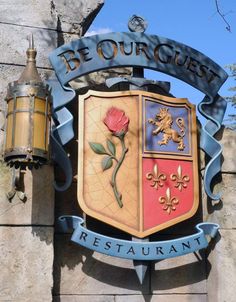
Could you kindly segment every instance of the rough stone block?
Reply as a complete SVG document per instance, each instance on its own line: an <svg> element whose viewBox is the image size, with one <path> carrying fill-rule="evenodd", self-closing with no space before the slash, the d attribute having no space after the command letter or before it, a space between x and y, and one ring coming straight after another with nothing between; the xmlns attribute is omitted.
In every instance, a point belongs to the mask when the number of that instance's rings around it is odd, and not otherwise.
<svg viewBox="0 0 236 302"><path fill-rule="evenodd" d="M10 1L6 0L2 0L0 6L0 16L1 22L6 23L16 24L23 25L40 27L47 28L52 28L56 29L56 25L57 21L55 16L51 13L51 2L53 1L47 0L42 1L38 0L33 1L21 0L14 0Z"/></svg>
<svg viewBox="0 0 236 302"><path fill-rule="evenodd" d="M62 296L54 297L53 302L91 302L89 301L98 302L115 302L115 297L113 296L103 295L99 296L93 295L60 295Z"/></svg>
<svg viewBox="0 0 236 302"><path fill-rule="evenodd" d="M207 302L207 296L205 295L170 295L166 294L168 295L154 295L150 296L142 295L130 295L116 296L116 302L148 302L146 301L151 302Z"/></svg>
<svg viewBox="0 0 236 302"><path fill-rule="evenodd" d="M5 194L11 190L12 174L12 170L2 163L0 166L0 224L12 224L23 225L27 224L40 225L54 225L54 206L53 167L49 166L44 166L38 170L26 171L22 175L22 182L21 189L26 193L26 197L23 201L19 199L19 194L16 192L15 196L9 201ZM16 170L16 172L20 170Z"/></svg>
<svg viewBox="0 0 236 302"><path fill-rule="evenodd" d="M222 167L222 172L236 172L236 158L235 154L236 146L236 132L234 131L229 129L225 129L223 133L223 136L221 141L219 142L221 143L223 148Z"/></svg>
<svg viewBox="0 0 236 302"><path fill-rule="evenodd" d="M56 31L47 30L36 28L31 28L19 26L10 25L0 23L0 30L1 42L0 47L1 59L1 63L7 63L25 65L26 63L26 51L29 45L28 36L32 33L34 34L35 46L37 50L37 66L44 67L51 67L50 63L48 59L49 54L58 46L58 36ZM11 33L9 36L9 32ZM14 39L11 38L14 37Z"/></svg>
<svg viewBox="0 0 236 302"><path fill-rule="evenodd" d="M148 295L144 295L141 294L137 295L124 295L118 296L120 295L114 296L96 296L90 295L86 296L78 295L64 295L56 297L54 297L53 302L91 302L89 301L98 302L152 302L209 302L207 301L207 297L205 294L201 295Z"/></svg>
<svg viewBox="0 0 236 302"><path fill-rule="evenodd" d="M90 89L96 90L106 90L108 89L106 85L105 86L105 81L107 78L118 77L126 77L131 75L131 68L125 67L121 68L110 68L112 69L96 72L94 72L76 79L70 82L70 84L72 88L77 90L82 89L86 87Z"/></svg>
<svg viewBox="0 0 236 302"><path fill-rule="evenodd" d="M199 168L201 171L205 169L206 163L206 156L205 152L200 149L199 150L199 158L200 156L199 161Z"/></svg>
<svg viewBox="0 0 236 302"><path fill-rule="evenodd" d="M196 256L192 253L183 256L164 260L156 263L155 266L155 271L153 271L151 280L152 292L156 294L165 294L169 293L182 294L191 294L195 293L200 294L206 294L206 278L205 263L205 259L200 260Z"/></svg>
<svg viewBox="0 0 236 302"><path fill-rule="evenodd" d="M213 193L221 193L222 196L220 201L217 204L213 205L211 201L207 197L205 193L203 193L203 205L204 219L205 221L214 222L219 224L221 228L236 228L236 198L235 200L236 192L236 174L226 174L222 173L220 177L215 180L217 183L214 188Z"/></svg>
<svg viewBox="0 0 236 302"><path fill-rule="evenodd" d="M101 8L104 1L99 0L81 1L71 0L67 1L55 0L52 1L48 0L36 0L32 1L22 0L2 0L0 6L0 16L1 22L22 25L45 28L56 29L67 32L81 32L81 27L83 27L83 32L85 32Z"/></svg>
<svg viewBox="0 0 236 302"><path fill-rule="evenodd" d="M19 78L23 70L23 67L16 66L12 66L1 64L0 65L0 107L1 111L0 114L3 115L4 115L4 110L6 110L6 103L4 100L6 96L8 83L15 81ZM2 117L1 120L1 126L0 124L1 128L3 124L2 121Z"/></svg>
<svg viewBox="0 0 236 302"><path fill-rule="evenodd" d="M69 43L73 39L77 39L79 35L58 32L51 30L10 25L8 24L0 24L0 28L1 44L0 43L1 58L0 62L4 64L5 63L15 65L15 64L24 65L26 64L26 51L29 45L28 37L32 32L34 36L35 46L37 51L36 64L38 68L52 68L52 67L48 58L50 53L58 47L63 44ZM8 33L11 32L11 35ZM14 39L11 37L14 36Z"/></svg>
<svg viewBox="0 0 236 302"><path fill-rule="evenodd" d="M149 285L146 278L142 287L139 283L132 261L108 256L97 253L79 246L71 242L69 235L56 235L55 240L54 284L54 294L57 295L97 295L95 296L104 295L131 294L139 294L140 292L148 294L149 292Z"/></svg>
<svg viewBox="0 0 236 302"><path fill-rule="evenodd" d="M223 151L221 159L222 164L221 171L224 172L231 173L235 173L236 171L236 158L234 153L236 148L236 132L232 130L224 128L222 128L216 135L215 137L222 146ZM200 152L201 158L201 162L200 160L202 170L204 169L209 160L207 156L203 151Z"/></svg>
<svg viewBox="0 0 236 302"><path fill-rule="evenodd" d="M16 302L21 301L28 302L35 301L33 302L52 301L51 293L53 282L52 274L53 264L53 227L0 227L0 251L1 249L0 258L1 273L0 276L0 301L7 301Z"/></svg>
<svg viewBox="0 0 236 302"><path fill-rule="evenodd" d="M207 284L208 296L209 302L235 302L235 295L236 273L236 230L220 230L221 238L215 246L213 250L209 255L208 272L209 276L208 277Z"/></svg>
<svg viewBox="0 0 236 302"><path fill-rule="evenodd" d="M79 207L79 206L77 198L77 184L73 182L69 189L63 192L55 192L55 201L56 199L55 206L55 226L56 232L60 232L60 227L58 224L58 218L63 215L73 215L82 217L83 216L82 211Z"/></svg>
<svg viewBox="0 0 236 302"><path fill-rule="evenodd" d="M57 29L59 25L63 31L68 32L73 32L80 33L81 35L85 33L100 10L104 4L104 0L96 0L82 1L70 0L66 1L57 0L53 0L51 7L51 13L55 15L59 21L59 24L57 23Z"/></svg>

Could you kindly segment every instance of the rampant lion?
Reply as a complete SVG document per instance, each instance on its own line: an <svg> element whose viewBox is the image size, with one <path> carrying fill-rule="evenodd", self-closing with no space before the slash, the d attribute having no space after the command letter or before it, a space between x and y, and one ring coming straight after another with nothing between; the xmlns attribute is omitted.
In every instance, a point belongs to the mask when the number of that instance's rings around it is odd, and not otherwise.
<svg viewBox="0 0 236 302"><path fill-rule="evenodd" d="M168 108L162 107L164 108L160 108L160 110L158 114L156 114L155 119L148 119L149 123L154 125L158 127L151 133L156 136L159 132L163 133L163 139L157 143L160 145L167 145L170 139L171 141L171 138L173 142L178 143L178 150L183 151L185 147L183 140L184 137L186 132L185 128L185 123L183 118L179 117L176 119L176 123L180 129L180 135L176 130L172 129L173 119L171 115L168 111Z"/></svg>

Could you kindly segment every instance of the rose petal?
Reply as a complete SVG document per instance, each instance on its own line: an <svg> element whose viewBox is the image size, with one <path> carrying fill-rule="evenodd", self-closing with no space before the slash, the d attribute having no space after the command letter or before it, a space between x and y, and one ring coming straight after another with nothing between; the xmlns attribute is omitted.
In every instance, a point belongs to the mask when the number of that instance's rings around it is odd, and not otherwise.
<svg viewBox="0 0 236 302"><path fill-rule="evenodd" d="M126 113L122 110L118 109L114 107L111 107L107 112L105 117L103 121L104 123L111 132L116 133L124 132L126 133L128 131L129 119L125 114Z"/></svg>

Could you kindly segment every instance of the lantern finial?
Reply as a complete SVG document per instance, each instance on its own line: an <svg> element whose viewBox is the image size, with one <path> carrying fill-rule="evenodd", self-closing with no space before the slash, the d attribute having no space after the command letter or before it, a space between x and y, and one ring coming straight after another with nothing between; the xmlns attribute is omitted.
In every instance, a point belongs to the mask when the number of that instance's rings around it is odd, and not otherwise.
<svg viewBox="0 0 236 302"><path fill-rule="evenodd" d="M42 82L42 81L38 73L36 66L36 58L35 60L37 53L36 48L34 48L34 42L33 35L32 33L28 39L29 41L29 47L26 52L27 56L27 63L25 68L18 81L16 82L21 83L30 83L32 82L37 83Z"/></svg>
<svg viewBox="0 0 236 302"><path fill-rule="evenodd" d="M32 32L29 37L29 47L30 49L34 49L34 40Z"/></svg>

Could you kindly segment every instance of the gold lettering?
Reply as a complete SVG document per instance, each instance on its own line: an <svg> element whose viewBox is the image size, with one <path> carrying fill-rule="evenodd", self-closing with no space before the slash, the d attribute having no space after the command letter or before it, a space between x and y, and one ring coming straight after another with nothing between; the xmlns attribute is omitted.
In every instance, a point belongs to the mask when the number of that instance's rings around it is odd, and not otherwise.
<svg viewBox="0 0 236 302"><path fill-rule="evenodd" d="M208 83L211 83L216 77L220 78L219 75L218 75L213 71L210 69L209 71L211 74L210 78L208 79Z"/></svg>
<svg viewBox="0 0 236 302"><path fill-rule="evenodd" d="M123 41L121 42L119 42L121 54L124 55L131 55L133 51L133 42L130 42L129 47L130 48L128 52L126 48L127 47L127 43L126 45Z"/></svg>
<svg viewBox="0 0 236 302"><path fill-rule="evenodd" d="M114 59L112 58L116 57L118 50L116 42L112 40L106 39L108 40L103 40L98 43L97 48L97 52L101 59L102 58L107 60Z"/></svg>
<svg viewBox="0 0 236 302"><path fill-rule="evenodd" d="M184 62L181 62L179 61L180 53L179 51L176 51L175 56L175 60L174 58L175 65L180 66L184 66L186 64L188 57L189 56L185 55L185 60L182 61Z"/></svg>
<svg viewBox="0 0 236 302"><path fill-rule="evenodd" d="M148 53L148 45L146 43L142 42L136 42L136 55L140 55L140 53L142 53L148 58L146 59L151 59L151 58Z"/></svg>
<svg viewBox="0 0 236 302"><path fill-rule="evenodd" d="M203 77L205 77L206 79L207 75L208 67L205 65L200 65L199 70L200 70L200 74L199 72L195 73L198 74L196 75L202 78Z"/></svg>
<svg viewBox="0 0 236 302"><path fill-rule="evenodd" d="M189 63L188 64L187 69L194 73L196 73L196 69L198 66L199 62L196 60L190 57Z"/></svg>
<svg viewBox="0 0 236 302"><path fill-rule="evenodd" d="M93 58L88 56L89 54L89 48L87 47L85 47L78 50L78 51L81 57L81 59L84 63L85 62L89 61Z"/></svg>
<svg viewBox="0 0 236 302"><path fill-rule="evenodd" d="M167 44L160 44L158 45L157 45L154 51L154 56L156 60L156 61L160 61L162 63L170 63L172 58L172 56L170 55L164 56L166 57L160 56L160 50L164 48L167 48L172 50L173 48L173 47Z"/></svg>
<svg viewBox="0 0 236 302"><path fill-rule="evenodd" d="M68 50L60 55L66 67L66 73L70 72L76 69L80 66L80 59L77 57L76 56L74 51L70 50Z"/></svg>

